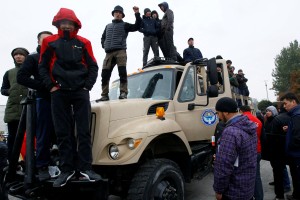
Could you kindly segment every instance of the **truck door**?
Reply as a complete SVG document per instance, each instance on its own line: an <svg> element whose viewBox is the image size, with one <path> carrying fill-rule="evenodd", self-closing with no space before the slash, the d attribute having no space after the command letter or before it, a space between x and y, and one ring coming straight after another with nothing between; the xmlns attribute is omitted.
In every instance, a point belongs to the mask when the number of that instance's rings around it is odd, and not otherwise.
<svg viewBox="0 0 300 200"><path fill-rule="evenodd" d="M206 77L201 76L195 66L191 65L185 69L178 86L174 98L175 117L177 122L182 128L185 133L188 140L189 141L210 140L215 128L215 125L218 120L214 108L214 104L209 103L209 106L198 106L194 109L190 111L188 109L188 104L193 103L205 105L207 102L207 98L205 89L206 87Z"/></svg>

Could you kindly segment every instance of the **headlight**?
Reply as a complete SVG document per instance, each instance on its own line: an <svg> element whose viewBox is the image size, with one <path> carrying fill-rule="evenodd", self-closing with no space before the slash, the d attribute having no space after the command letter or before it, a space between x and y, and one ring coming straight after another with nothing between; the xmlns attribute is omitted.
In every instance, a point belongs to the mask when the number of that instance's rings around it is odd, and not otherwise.
<svg viewBox="0 0 300 200"><path fill-rule="evenodd" d="M119 150L117 145L113 144L109 146L109 154L111 158L115 160L118 159L120 154L119 155Z"/></svg>

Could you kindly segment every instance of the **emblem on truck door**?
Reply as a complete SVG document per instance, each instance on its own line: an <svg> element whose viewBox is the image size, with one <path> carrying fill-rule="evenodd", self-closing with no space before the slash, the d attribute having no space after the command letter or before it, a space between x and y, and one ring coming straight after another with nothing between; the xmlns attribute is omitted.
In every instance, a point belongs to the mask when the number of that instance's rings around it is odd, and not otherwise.
<svg viewBox="0 0 300 200"><path fill-rule="evenodd" d="M210 109L206 109L208 110L204 110L204 112L202 114L201 119L204 124L208 126L214 125L217 120L217 117L214 111Z"/></svg>

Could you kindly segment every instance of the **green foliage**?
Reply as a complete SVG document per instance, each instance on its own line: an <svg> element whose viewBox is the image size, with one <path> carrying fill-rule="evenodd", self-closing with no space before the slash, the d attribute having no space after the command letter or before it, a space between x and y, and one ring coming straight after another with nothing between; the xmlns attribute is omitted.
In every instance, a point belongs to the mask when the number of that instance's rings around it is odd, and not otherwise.
<svg viewBox="0 0 300 200"><path fill-rule="evenodd" d="M261 100L258 104L258 109L261 111L265 111L267 107L273 105L273 103L271 101L267 100Z"/></svg>
<svg viewBox="0 0 300 200"><path fill-rule="evenodd" d="M282 49L280 54L276 56L275 61L275 69L273 69L272 75L274 79L273 80L273 88L277 94L282 93L283 93L290 90L294 83L291 81L291 77L294 72L300 69L300 48L297 40L294 40L296 41L290 43L290 46Z"/></svg>

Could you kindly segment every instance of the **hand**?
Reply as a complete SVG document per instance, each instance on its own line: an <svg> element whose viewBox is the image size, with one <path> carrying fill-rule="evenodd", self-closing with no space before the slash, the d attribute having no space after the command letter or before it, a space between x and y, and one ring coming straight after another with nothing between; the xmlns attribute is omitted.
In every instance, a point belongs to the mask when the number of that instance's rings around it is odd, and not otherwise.
<svg viewBox="0 0 300 200"><path fill-rule="evenodd" d="M288 131L288 126L283 126L283 131L286 132Z"/></svg>
<svg viewBox="0 0 300 200"><path fill-rule="evenodd" d="M216 199L218 200L222 200L222 194L216 193Z"/></svg>
<svg viewBox="0 0 300 200"><path fill-rule="evenodd" d="M52 87L50 91L51 93L59 89L59 88L55 86L53 87Z"/></svg>
<svg viewBox="0 0 300 200"><path fill-rule="evenodd" d="M139 13L139 7L135 6L134 5L133 9L135 13Z"/></svg>

